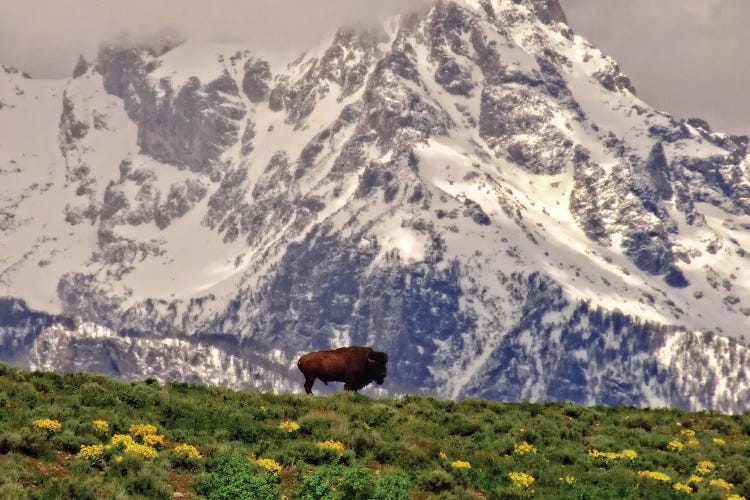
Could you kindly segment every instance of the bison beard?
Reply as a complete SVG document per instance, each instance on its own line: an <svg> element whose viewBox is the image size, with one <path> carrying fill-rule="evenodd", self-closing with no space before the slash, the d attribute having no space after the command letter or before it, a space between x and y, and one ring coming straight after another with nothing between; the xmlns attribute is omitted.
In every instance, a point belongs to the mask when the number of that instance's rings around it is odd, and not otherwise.
<svg viewBox="0 0 750 500"><path fill-rule="evenodd" d="M353 346L333 350L312 352L304 355L298 360L298 367L305 377L304 387L307 394L312 394L311 390L316 378L320 379L326 384L333 381L344 382L344 389L348 391L357 391L373 381L379 385L383 384L386 374L386 364L389 358L385 352L376 351L369 347L361 346Z"/></svg>

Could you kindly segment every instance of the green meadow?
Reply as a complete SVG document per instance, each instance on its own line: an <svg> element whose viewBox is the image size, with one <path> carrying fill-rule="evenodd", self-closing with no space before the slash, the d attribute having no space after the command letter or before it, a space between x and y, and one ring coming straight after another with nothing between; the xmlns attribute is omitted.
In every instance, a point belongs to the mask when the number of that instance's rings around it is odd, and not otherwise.
<svg viewBox="0 0 750 500"><path fill-rule="evenodd" d="M283 395L180 383L160 384L153 380L125 383L100 375L27 372L0 363L0 499L56 499L193 498L226 499L465 499L564 498L568 499L637 498L655 499L680 498L733 499L750 498L750 414L732 415L676 409L588 406L569 403L501 403L472 399L457 402L409 395L394 399L372 399L366 395L342 392L331 396Z"/></svg>

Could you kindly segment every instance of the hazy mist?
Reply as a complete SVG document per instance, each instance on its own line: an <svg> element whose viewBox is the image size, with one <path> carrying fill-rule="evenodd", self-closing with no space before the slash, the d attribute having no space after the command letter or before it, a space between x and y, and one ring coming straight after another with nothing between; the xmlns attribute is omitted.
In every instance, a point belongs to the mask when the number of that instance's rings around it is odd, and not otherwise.
<svg viewBox="0 0 750 500"><path fill-rule="evenodd" d="M0 5L0 63L20 68L37 78L65 77L71 74L79 54L92 58L102 40L115 40L126 34L134 39L169 27L191 38L222 42L263 40L265 44L311 45L340 25L378 20L425 3L429 0L331 0L323 1L295 0L216 0L212 2L192 0L28 0L21 2L7 0ZM560 0L573 29L617 59L638 90L639 96L651 105L681 117L699 116L708 120L714 129L737 133L750 133L750 100L746 97L750 84L750 67L747 63L747 49L750 45L750 32L744 25L750 17L750 0Z"/></svg>
<svg viewBox="0 0 750 500"><path fill-rule="evenodd" d="M650 105L684 118L699 117L707 120L715 130L750 135L750 67L748 55L750 44L750 31L746 26L750 16L750 0L560 0L570 24L577 33L587 38L618 61L624 73L631 77L639 96Z"/></svg>
<svg viewBox="0 0 750 500"><path fill-rule="evenodd" d="M316 2L307 0L170 0L26 0L0 2L0 63L17 67L39 78L56 78L70 76L80 54L92 59L102 41L113 41L124 37L135 39L169 28L191 39L226 42L263 40L264 44L295 45L304 46L315 43L341 25L358 24L377 21L426 3L422 0L329 0Z"/></svg>

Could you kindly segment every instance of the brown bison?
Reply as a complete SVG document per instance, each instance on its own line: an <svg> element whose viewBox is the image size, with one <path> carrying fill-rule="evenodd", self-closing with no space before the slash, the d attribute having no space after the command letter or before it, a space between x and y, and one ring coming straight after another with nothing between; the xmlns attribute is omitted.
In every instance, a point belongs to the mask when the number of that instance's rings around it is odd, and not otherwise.
<svg viewBox="0 0 750 500"><path fill-rule="evenodd" d="M305 377L304 389L310 395L316 377L326 384L333 381L344 382L344 389L348 391L357 391L373 381L382 386L386 375L386 364L389 356L384 352L376 351L369 347L361 346L353 346L332 350L311 352L304 355L298 361L298 367Z"/></svg>

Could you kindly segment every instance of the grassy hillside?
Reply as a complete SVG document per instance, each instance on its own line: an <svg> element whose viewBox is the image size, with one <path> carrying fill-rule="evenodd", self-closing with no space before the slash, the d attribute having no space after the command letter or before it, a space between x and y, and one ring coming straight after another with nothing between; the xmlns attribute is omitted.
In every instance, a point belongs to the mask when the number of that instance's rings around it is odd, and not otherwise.
<svg viewBox="0 0 750 500"><path fill-rule="evenodd" d="M750 415L733 416L677 410L589 407L565 403L495 403L479 400L456 402L411 396L386 401L343 392L329 397L266 394L176 383L163 386L153 381L125 384L103 376L76 374L27 373L0 363L0 498L161 498L205 496L209 498L395 499L404 498L731 498L750 497Z"/></svg>

